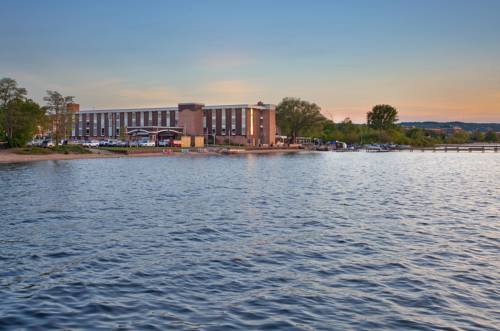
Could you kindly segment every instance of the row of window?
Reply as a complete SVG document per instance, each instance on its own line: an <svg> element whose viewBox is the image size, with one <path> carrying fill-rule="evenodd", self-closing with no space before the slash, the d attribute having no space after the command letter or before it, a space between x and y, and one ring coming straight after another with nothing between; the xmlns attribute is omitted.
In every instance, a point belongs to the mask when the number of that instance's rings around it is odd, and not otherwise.
<svg viewBox="0 0 500 331"><path fill-rule="evenodd" d="M203 125L204 133L209 133L216 134L217 118L217 112L219 111L221 120L220 124L221 130L221 134L224 135L228 134L232 135L236 135L236 129L237 125L236 120L236 109L231 109L227 114L225 109L220 110L212 110L211 113L211 127L207 129L207 118L209 114L205 113L203 119ZM244 108L241 112L241 135L246 135L246 111ZM226 128L227 119L226 117L228 114L230 118L231 128Z"/></svg>
<svg viewBox="0 0 500 331"><path fill-rule="evenodd" d="M128 112L122 113L118 112L75 114L72 132L73 136L87 135L114 136L120 136L120 128L152 126L160 126L175 127L178 125L179 111L161 111L155 112L149 111L147 112ZM205 112L203 119L203 130L205 134L208 133L216 134L217 120L217 113L219 113L220 127L220 131L222 135L237 135L237 113L236 109L231 109L226 114L226 109L211 110L211 127L207 128L207 120L208 112ZM241 121L240 125L241 129L241 135L246 135L247 109L241 109ZM253 109L250 109L250 119L253 123ZM226 127L230 123L231 128ZM153 114L156 119L153 121ZM251 125L250 130L254 131ZM123 117L123 123L120 121Z"/></svg>
<svg viewBox="0 0 500 331"><path fill-rule="evenodd" d="M142 112L111 113L75 114L74 121L75 125L72 131L73 136L77 136L84 132L87 135L95 135L100 127L100 136L113 136L113 131L117 137L120 133L120 127L151 126L153 125L153 113L156 113L157 119L155 125L161 126L163 125L169 127L178 125L178 111L163 111L159 112ZM121 117L123 114L123 123L121 123ZM172 117L171 113L174 113Z"/></svg>

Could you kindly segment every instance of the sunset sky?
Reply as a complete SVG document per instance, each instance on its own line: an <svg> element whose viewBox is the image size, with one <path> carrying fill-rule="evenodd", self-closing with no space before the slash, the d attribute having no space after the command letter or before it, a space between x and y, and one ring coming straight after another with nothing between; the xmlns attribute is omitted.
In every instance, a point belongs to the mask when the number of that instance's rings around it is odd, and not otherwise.
<svg viewBox="0 0 500 331"><path fill-rule="evenodd" d="M366 1L234 1L42 1L0 0L0 77L12 77L29 90L30 95L41 104L46 89L54 89L66 95L73 95L84 109L126 107L171 106L181 102L196 101L208 104L253 103L261 100L267 103L278 103L283 97L292 96L315 102L321 106L325 115L338 121L348 116L356 122L363 122L367 111L375 104L388 103L398 108L401 120L418 120L500 122L500 0Z"/></svg>

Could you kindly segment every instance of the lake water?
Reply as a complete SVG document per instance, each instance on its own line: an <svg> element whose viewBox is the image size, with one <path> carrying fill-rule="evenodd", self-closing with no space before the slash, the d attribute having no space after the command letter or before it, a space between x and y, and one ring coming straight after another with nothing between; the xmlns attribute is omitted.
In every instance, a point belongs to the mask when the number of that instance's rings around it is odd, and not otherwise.
<svg viewBox="0 0 500 331"><path fill-rule="evenodd" d="M377 330L496 330L500 324L500 153L325 153L293 155L253 155L229 157L199 157L131 158L40 162L0 166L0 329L75 329L296 330Z"/></svg>

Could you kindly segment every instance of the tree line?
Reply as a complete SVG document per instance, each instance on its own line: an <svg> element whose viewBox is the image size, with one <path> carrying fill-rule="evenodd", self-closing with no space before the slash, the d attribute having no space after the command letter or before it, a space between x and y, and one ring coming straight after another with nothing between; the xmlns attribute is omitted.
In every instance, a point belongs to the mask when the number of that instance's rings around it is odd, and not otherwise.
<svg viewBox="0 0 500 331"><path fill-rule="evenodd" d="M397 124L398 118L398 110L391 106L383 104L374 106L367 114L366 124L354 124L348 117L338 124L327 118L321 113L321 109L317 104L296 98L284 98L278 105L276 109L276 119L278 128L282 135L287 135L293 143L299 136L318 138L327 141L337 140L352 144L389 143L418 146L430 146L441 143L498 142L500 138L494 131L483 132L477 131L470 132L459 130L450 135L434 130L428 130L420 128L405 128ZM56 91L48 90L44 100L46 104L41 106L28 97L27 89L18 86L17 82L10 78L1 78L0 83L0 141L5 141L9 147L16 147L23 146L39 132L45 132L49 131L56 145L63 139L69 138L73 124L71 114L68 109L68 105L74 101L74 96L64 96Z"/></svg>
<svg viewBox="0 0 500 331"><path fill-rule="evenodd" d="M490 130L484 134L478 130L471 132L459 130L451 134L447 134L438 130L428 130L420 128L405 128L398 124L398 112L396 108L386 104L376 105L367 113L366 124L354 124L348 117L338 124L321 114L321 109L317 104L296 98L284 98L278 105L276 109L276 121L281 134L289 137L292 143L299 137L307 137L318 138L324 141L341 141L352 144L391 143L403 145L422 146L429 146L446 143L455 144L474 142L496 142L500 140L496 132Z"/></svg>
<svg viewBox="0 0 500 331"><path fill-rule="evenodd" d="M18 147L23 146L34 137L37 133L50 131L56 145L63 139L68 138L71 132L72 120L67 105L73 101L75 97L62 96L59 92L48 90L47 95L43 98L47 105L41 106L28 97L28 93L26 89L18 86L17 82L11 78L2 78L0 81L0 141L5 141L8 147Z"/></svg>

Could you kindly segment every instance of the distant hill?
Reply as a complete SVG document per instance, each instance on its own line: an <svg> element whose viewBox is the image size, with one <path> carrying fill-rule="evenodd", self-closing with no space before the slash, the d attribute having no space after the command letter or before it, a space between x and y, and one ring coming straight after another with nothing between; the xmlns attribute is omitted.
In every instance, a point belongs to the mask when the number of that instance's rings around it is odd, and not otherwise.
<svg viewBox="0 0 500 331"><path fill-rule="evenodd" d="M478 130L484 132L491 130L496 132L500 132L500 123L468 123L456 121L452 122L441 122L425 121L423 122L401 122L400 125L407 127L414 127L426 129L439 129L437 128L446 129L450 129L458 127L466 131L473 131Z"/></svg>

